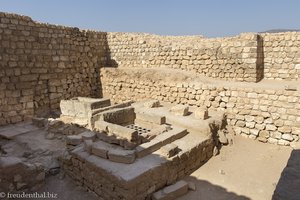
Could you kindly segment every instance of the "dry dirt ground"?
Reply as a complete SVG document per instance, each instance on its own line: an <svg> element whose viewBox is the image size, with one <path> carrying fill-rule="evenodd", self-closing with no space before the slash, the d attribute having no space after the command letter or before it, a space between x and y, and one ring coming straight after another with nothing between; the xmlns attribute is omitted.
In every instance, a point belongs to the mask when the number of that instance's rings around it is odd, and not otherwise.
<svg viewBox="0 0 300 200"><path fill-rule="evenodd" d="M196 191L191 191L186 195L177 199L180 200L191 200L189 199L209 200L271 200L275 189L280 193L280 197L273 197L274 200L282 199L283 200L300 200L300 187L299 183L300 169L299 170L300 157L299 153L290 158L292 150L290 147L286 147L260 143L255 141L238 136L234 137L234 145L223 147L219 155L211 159L203 166L196 171L190 176L185 179L196 183ZM291 192L299 194L293 194L283 189L289 181L295 183L296 180L294 175L299 173L296 185L299 189L295 189ZM284 169L288 171L288 174L292 173L290 177L281 176L281 174ZM292 168L287 170L286 166L288 161ZM293 163L289 162L294 159ZM278 184L279 178L280 180L280 184ZM291 183L288 187L292 187ZM292 151L295 154L296 150Z"/></svg>

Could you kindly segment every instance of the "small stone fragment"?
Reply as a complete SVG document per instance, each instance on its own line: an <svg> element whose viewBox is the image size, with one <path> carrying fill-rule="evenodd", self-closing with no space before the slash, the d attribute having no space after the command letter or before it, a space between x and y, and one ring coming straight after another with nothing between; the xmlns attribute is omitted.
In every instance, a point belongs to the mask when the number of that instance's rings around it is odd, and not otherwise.
<svg viewBox="0 0 300 200"><path fill-rule="evenodd" d="M197 108L194 112L195 118L204 120L208 118L209 116L208 117L208 112L207 108Z"/></svg>

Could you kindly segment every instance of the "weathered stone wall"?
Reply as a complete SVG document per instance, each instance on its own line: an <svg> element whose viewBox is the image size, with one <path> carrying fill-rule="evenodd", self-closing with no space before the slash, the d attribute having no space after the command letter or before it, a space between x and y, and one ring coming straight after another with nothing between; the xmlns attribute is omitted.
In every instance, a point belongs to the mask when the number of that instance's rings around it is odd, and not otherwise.
<svg viewBox="0 0 300 200"><path fill-rule="evenodd" d="M141 200L150 199L152 193L185 177L190 174L201 166L212 157L213 153L214 144L210 138L197 145L177 156L170 158L170 162L166 162L161 165L156 166L133 179L127 180L117 176L112 171L103 169L100 166L104 159L98 159L94 156L76 149L70 155L66 155L62 159L63 167L67 174L77 181L77 184L84 187L89 190L94 192L99 195L100 199L132 200Z"/></svg>
<svg viewBox="0 0 300 200"><path fill-rule="evenodd" d="M99 68L101 64L105 63L107 43L106 42L106 33L102 32L82 31L78 29L39 23L33 21L28 17L12 14L0 13L0 112L0 125L18 122L37 114L42 114L52 109L58 108L60 99L67 99L74 96L92 96L96 97L101 95L101 85L99 81Z"/></svg>
<svg viewBox="0 0 300 200"><path fill-rule="evenodd" d="M261 34L263 41L264 70L264 78L267 79L290 80L298 80L300 76L300 32L285 32L283 33L269 33Z"/></svg>
<svg viewBox="0 0 300 200"><path fill-rule="evenodd" d="M172 74L167 74L160 71L139 72L139 70L121 70L101 69L104 96L116 102L120 102L126 100L140 100L150 98L157 99L162 101L197 106L226 111L228 120L228 124L232 126L236 133L253 138L257 138L262 141L272 143L284 145L288 145L292 142L298 140L300 132L300 91L285 91L284 86L280 87L269 85L253 83L233 84L224 82L210 81L202 81L188 75L187 78L180 78L178 73L174 72L177 79L170 78ZM169 77L167 78L155 78L159 72L161 77Z"/></svg>
<svg viewBox="0 0 300 200"><path fill-rule="evenodd" d="M146 34L128 33L108 33L108 40L110 59L109 65L117 67L130 67L149 68L156 67L181 69L187 71L192 71L198 74L220 79L253 82L261 80L263 72L262 64L257 58L259 54L257 49L258 35L253 33L244 33L234 37L222 38L204 38L201 36L162 36Z"/></svg>

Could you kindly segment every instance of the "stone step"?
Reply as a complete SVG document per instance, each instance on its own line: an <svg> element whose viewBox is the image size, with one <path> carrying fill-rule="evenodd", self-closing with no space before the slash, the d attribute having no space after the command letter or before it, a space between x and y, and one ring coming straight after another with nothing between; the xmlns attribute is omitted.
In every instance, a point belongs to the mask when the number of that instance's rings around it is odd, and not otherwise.
<svg viewBox="0 0 300 200"><path fill-rule="evenodd" d="M98 142L94 142L92 145L91 153L99 157L110 160L113 162L124 163L126 164L130 164L134 162L136 157L135 152L134 150L128 150L124 149L119 146L111 144L101 141L97 141Z"/></svg>
<svg viewBox="0 0 300 200"><path fill-rule="evenodd" d="M136 154L138 158L140 158L150 154L164 146L187 135L187 130L183 128L175 127L173 127L173 129L157 136L152 140L149 142L144 143L136 147Z"/></svg>
<svg viewBox="0 0 300 200"><path fill-rule="evenodd" d="M188 192L188 183L182 180L179 181L158 191L152 194L152 200L171 200L176 199L176 198L185 194Z"/></svg>

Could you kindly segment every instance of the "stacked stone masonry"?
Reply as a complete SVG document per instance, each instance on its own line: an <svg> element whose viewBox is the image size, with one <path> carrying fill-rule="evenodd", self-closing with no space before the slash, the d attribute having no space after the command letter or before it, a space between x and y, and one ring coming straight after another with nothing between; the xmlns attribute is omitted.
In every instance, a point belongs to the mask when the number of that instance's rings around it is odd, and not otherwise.
<svg viewBox="0 0 300 200"><path fill-rule="evenodd" d="M102 97L103 92L116 101L125 100L134 100L152 97L165 101L208 107L226 110L229 124L233 125L236 132L260 138L260 140L274 143L287 144L298 139L299 131L299 92L271 89L261 89L237 87L224 87L207 84L192 87L185 81L170 82L136 79L130 80L112 76L106 73L102 74L102 80L100 80L100 68L108 66L123 69L144 69L159 68L167 70L175 69L217 79L232 81L257 82L263 79L297 80L300 72L300 32L272 33L244 33L234 37L220 38L205 38L201 36L163 36L135 33L119 33L88 31L73 28L35 22L29 17L12 14L0 13L0 125L14 123L28 119L36 115L41 115L58 108L61 99L69 99L75 96Z"/></svg>
<svg viewBox="0 0 300 200"><path fill-rule="evenodd" d="M263 40L264 74L264 78L267 79L290 80L298 80L300 76L300 32L290 32L288 33L271 33L261 34Z"/></svg>
<svg viewBox="0 0 300 200"><path fill-rule="evenodd" d="M145 34L127 33L108 33L108 41L110 57L109 63L111 66L126 67L138 67L143 68L160 67L180 69L215 78L227 80L232 80L252 82L256 82L260 80L262 75L262 63L257 62L258 52L258 35L253 33L245 33L238 36L225 38L216 38L210 39L199 36L188 36L184 37L172 36L161 36Z"/></svg>
<svg viewBox="0 0 300 200"><path fill-rule="evenodd" d="M157 99L161 101L170 102L180 104L185 104L193 106L205 107L215 110L222 110L226 111L228 124L232 126L235 132L251 138L257 138L261 141L266 142L283 145L288 145L294 141L298 141L300 132L300 108L299 104L300 100L300 93L297 91L289 91L282 89L271 89L240 86L229 86L210 83L212 84L190 81L181 82L158 80L152 79L134 78L134 72L123 73L116 73L116 70L102 69L102 74L103 94L116 102L121 102L129 99L137 101L150 98ZM132 76L127 75L132 73Z"/></svg>
<svg viewBox="0 0 300 200"><path fill-rule="evenodd" d="M0 13L0 111L0 125L17 122L29 118L38 113L42 113L58 108L60 100L70 98L74 96L100 96L100 91L99 74L98 70L101 63L105 63L106 33L102 32L82 31L77 28L71 28L53 25L37 23L33 21L28 17L10 14Z"/></svg>

